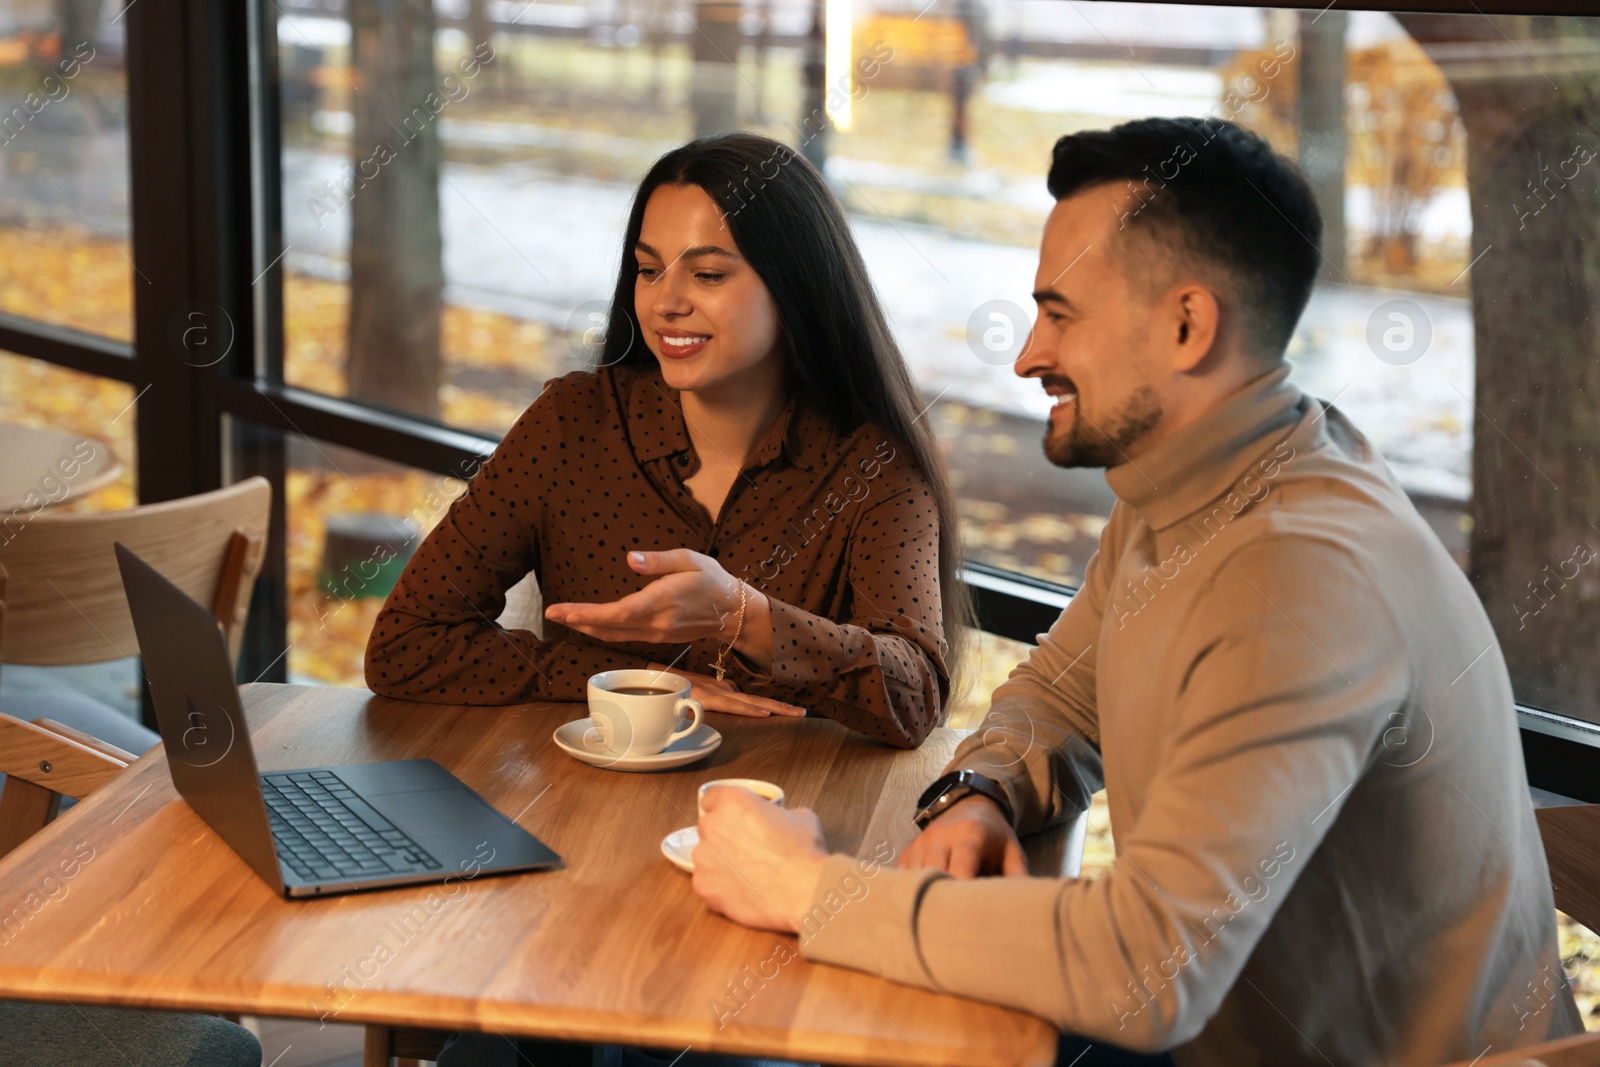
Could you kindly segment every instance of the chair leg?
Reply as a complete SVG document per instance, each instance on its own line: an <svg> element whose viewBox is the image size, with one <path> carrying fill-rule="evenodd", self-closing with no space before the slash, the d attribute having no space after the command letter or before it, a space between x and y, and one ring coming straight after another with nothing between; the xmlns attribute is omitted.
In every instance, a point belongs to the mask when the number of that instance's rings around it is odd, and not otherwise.
<svg viewBox="0 0 1600 1067"><path fill-rule="evenodd" d="M390 1049L398 1067L417 1067L421 1064L437 1060L452 1032L410 1027L393 1027L390 1032ZM458 1055L457 1060L464 1058Z"/></svg>
<svg viewBox="0 0 1600 1067"><path fill-rule="evenodd" d="M0 856L6 855L46 825L56 815L62 795L13 774L6 779L0 793Z"/></svg>
<svg viewBox="0 0 1600 1067"><path fill-rule="evenodd" d="M393 1033L390 1027L384 1025L368 1024L364 1030L363 1067L391 1067Z"/></svg>

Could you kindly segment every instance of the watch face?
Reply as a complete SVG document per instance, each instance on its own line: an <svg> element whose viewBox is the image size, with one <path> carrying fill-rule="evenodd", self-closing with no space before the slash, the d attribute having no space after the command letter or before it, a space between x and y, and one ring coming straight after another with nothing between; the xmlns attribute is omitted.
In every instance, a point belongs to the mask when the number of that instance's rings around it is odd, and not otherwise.
<svg viewBox="0 0 1600 1067"><path fill-rule="evenodd" d="M1012 816L1009 805L1005 800L1003 791L998 784L975 772L968 770L962 770L945 775L932 784L919 800L919 809L913 820L920 827L924 828L936 817L961 800L973 795L982 795L994 802L1009 823Z"/></svg>
<svg viewBox="0 0 1600 1067"><path fill-rule="evenodd" d="M938 810L942 811L949 808L959 801L971 795L975 791L963 785L954 787L947 791L940 799L937 805Z"/></svg>
<svg viewBox="0 0 1600 1067"><path fill-rule="evenodd" d="M919 810L914 820L918 826L925 828L934 817L946 810L957 801L974 791L963 782L967 772L957 772L935 782L919 801Z"/></svg>
<svg viewBox="0 0 1600 1067"><path fill-rule="evenodd" d="M967 771L956 771L942 776L934 781L918 799L918 809L925 809L935 804L939 798L951 790L964 784L967 776L973 772Z"/></svg>

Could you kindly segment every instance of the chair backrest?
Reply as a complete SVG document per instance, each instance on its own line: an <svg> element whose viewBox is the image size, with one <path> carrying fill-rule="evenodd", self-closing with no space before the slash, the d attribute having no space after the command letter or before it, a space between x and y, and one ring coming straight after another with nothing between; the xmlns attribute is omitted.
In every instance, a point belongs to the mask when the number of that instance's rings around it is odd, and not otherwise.
<svg viewBox="0 0 1600 1067"><path fill-rule="evenodd" d="M271 485L262 477L253 477L213 492L118 511L87 513L38 513L20 531L0 530L0 662L49 666L96 662L135 655L138 647L112 544L122 542L196 600L211 607L228 632L230 650L236 657L253 584L263 558L271 505Z"/></svg>
<svg viewBox="0 0 1600 1067"><path fill-rule="evenodd" d="M1600 804L1540 807L1536 812L1553 888L1556 907L1592 931L1600 932Z"/></svg>

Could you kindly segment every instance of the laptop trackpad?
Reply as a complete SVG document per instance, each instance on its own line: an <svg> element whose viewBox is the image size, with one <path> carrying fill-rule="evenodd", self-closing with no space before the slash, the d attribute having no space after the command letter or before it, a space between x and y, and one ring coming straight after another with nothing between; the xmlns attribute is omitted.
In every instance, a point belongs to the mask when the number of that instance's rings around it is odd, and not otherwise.
<svg viewBox="0 0 1600 1067"><path fill-rule="evenodd" d="M440 789L373 795L368 795L369 802L412 838L422 838L443 835L462 835L491 826L498 828L503 820L496 811L464 788L448 787Z"/></svg>

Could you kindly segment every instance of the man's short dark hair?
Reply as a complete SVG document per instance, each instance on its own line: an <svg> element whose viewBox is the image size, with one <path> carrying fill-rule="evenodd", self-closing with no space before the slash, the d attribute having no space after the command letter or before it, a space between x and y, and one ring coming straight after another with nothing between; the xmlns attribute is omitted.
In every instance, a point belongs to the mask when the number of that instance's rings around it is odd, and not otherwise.
<svg viewBox="0 0 1600 1067"><path fill-rule="evenodd" d="M1220 267L1234 285L1248 323L1246 343L1263 356L1280 357L1308 300L1319 268L1322 221L1315 197L1296 164L1275 152L1263 138L1233 123L1215 118L1140 119L1111 129L1079 132L1057 140L1047 186L1057 201L1103 184L1125 185L1134 194L1120 220L1119 235L1140 230L1170 252L1175 262Z"/></svg>

